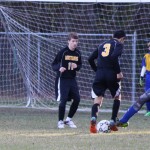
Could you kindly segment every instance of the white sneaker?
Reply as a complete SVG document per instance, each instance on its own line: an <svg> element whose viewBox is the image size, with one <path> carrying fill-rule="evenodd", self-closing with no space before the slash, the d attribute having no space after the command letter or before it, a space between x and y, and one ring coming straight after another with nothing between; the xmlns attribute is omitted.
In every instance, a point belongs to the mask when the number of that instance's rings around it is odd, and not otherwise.
<svg viewBox="0 0 150 150"><path fill-rule="evenodd" d="M71 128L77 128L77 127L72 120L68 121L63 122Z"/></svg>
<svg viewBox="0 0 150 150"><path fill-rule="evenodd" d="M58 127L59 129L63 129L64 127L64 123L61 119L58 123Z"/></svg>

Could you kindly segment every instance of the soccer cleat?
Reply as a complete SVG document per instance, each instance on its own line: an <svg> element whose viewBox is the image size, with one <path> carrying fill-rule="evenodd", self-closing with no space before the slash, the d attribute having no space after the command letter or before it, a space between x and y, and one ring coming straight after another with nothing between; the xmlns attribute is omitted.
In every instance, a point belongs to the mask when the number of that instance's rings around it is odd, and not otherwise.
<svg viewBox="0 0 150 150"><path fill-rule="evenodd" d="M143 116L150 116L150 111L148 112Z"/></svg>
<svg viewBox="0 0 150 150"><path fill-rule="evenodd" d="M90 127L90 133L97 133L96 122L96 118L94 117L91 118Z"/></svg>
<svg viewBox="0 0 150 150"><path fill-rule="evenodd" d="M68 121L64 121L64 124L69 126L71 128L77 128L77 127L72 120Z"/></svg>
<svg viewBox="0 0 150 150"><path fill-rule="evenodd" d="M118 129L115 122L113 121L115 120L110 120L110 129L113 131L118 131Z"/></svg>
<svg viewBox="0 0 150 150"><path fill-rule="evenodd" d="M59 129L63 129L64 127L64 123L61 119L58 123L58 127Z"/></svg>
<svg viewBox="0 0 150 150"><path fill-rule="evenodd" d="M123 123L119 121L119 122L116 123L117 128L118 127L122 127L125 128L129 126L129 122Z"/></svg>

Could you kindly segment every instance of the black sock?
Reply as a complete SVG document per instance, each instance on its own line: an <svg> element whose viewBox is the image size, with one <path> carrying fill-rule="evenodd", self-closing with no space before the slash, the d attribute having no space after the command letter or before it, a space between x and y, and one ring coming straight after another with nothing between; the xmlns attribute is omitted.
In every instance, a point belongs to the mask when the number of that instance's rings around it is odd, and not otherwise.
<svg viewBox="0 0 150 150"><path fill-rule="evenodd" d="M68 112L68 117L72 118L75 114L78 108L79 104L80 101L75 100L77 101L74 100L70 107L69 114Z"/></svg>
<svg viewBox="0 0 150 150"><path fill-rule="evenodd" d="M120 100L115 99L113 104L112 111L112 115L111 119L115 121L116 121L117 116L119 111L120 105Z"/></svg>
<svg viewBox="0 0 150 150"><path fill-rule="evenodd" d="M94 104L92 107L91 113L91 117L95 117L97 119L98 112L100 105L98 104Z"/></svg>

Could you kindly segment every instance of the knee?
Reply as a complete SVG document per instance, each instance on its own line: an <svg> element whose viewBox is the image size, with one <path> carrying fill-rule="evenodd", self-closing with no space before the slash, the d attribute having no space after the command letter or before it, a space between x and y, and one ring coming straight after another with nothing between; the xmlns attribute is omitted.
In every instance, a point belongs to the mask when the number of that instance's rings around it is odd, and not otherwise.
<svg viewBox="0 0 150 150"><path fill-rule="evenodd" d="M96 113L100 107L100 104L96 103L92 106L93 111L94 110L96 110Z"/></svg>
<svg viewBox="0 0 150 150"><path fill-rule="evenodd" d="M134 109L138 111L139 110L140 110L143 105L148 101L149 101L150 97L146 94L148 93L144 93L144 94L140 96L138 100L133 104Z"/></svg>
<svg viewBox="0 0 150 150"><path fill-rule="evenodd" d="M145 102L143 103L150 101L150 92L148 91L145 92L145 93L140 96L139 101L141 102Z"/></svg>
<svg viewBox="0 0 150 150"><path fill-rule="evenodd" d="M79 105L80 101L80 98L76 99L74 99L73 102L74 104Z"/></svg>
<svg viewBox="0 0 150 150"><path fill-rule="evenodd" d="M102 105L103 97L101 96L97 97L94 99L94 104L98 104L100 107Z"/></svg>
<svg viewBox="0 0 150 150"><path fill-rule="evenodd" d="M116 98L113 100L121 102L120 101L122 100L118 98L119 99Z"/></svg>
<svg viewBox="0 0 150 150"><path fill-rule="evenodd" d="M66 107L66 103L61 101L60 102L59 107Z"/></svg>
<svg viewBox="0 0 150 150"><path fill-rule="evenodd" d="M115 100L117 100L121 101L121 94L119 95L114 97Z"/></svg>

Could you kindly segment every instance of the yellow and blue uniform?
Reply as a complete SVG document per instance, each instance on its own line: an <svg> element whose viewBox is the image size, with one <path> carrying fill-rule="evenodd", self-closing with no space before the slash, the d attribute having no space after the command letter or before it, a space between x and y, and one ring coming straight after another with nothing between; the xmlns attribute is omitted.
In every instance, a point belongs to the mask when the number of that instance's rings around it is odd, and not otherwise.
<svg viewBox="0 0 150 150"><path fill-rule="evenodd" d="M147 91L150 87L150 52L148 53L146 53L143 58L142 61L142 68L144 66L146 69L145 75L146 73L145 82L145 91ZM150 102L148 102L146 103L147 111L150 111Z"/></svg>
<svg viewBox="0 0 150 150"><path fill-rule="evenodd" d="M150 110L150 51L149 52L145 54L142 60L142 66L140 80L140 84L142 87L143 83L143 79L145 74L146 74L145 83L145 93L141 95L137 101L135 101L135 102L128 110L123 116L120 120L119 123L122 124L122 128L125 122L126 123L127 123L129 119L141 109L144 104L146 104L147 110L147 114L146 112L145 116L150 116L149 114ZM148 46L149 51L150 49L150 42L147 44Z"/></svg>

